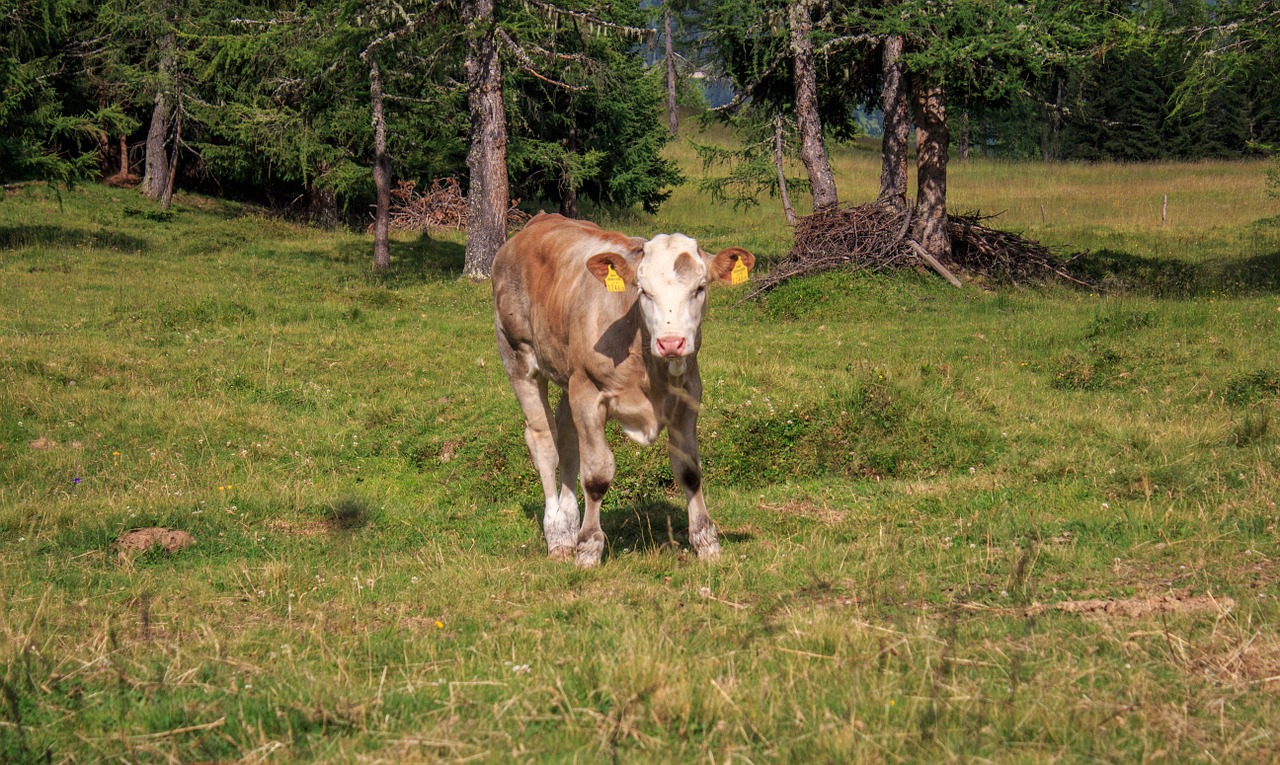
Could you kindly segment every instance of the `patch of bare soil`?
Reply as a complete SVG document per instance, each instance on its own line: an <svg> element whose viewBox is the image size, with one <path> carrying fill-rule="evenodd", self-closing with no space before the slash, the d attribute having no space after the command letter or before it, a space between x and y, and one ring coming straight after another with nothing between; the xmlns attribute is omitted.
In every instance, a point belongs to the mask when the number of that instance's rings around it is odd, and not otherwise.
<svg viewBox="0 0 1280 765"><path fill-rule="evenodd" d="M835 525L845 520L845 515L826 506L814 504L803 500L792 499L779 504L758 503L758 507L762 509L777 512L788 515L796 515L816 520L828 525Z"/></svg>
<svg viewBox="0 0 1280 765"><path fill-rule="evenodd" d="M335 526L328 521L318 520L292 521L276 518L266 521L268 530L286 535L300 537L313 537L333 531Z"/></svg>
<svg viewBox="0 0 1280 765"><path fill-rule="evenodd" d="M1235 607L1235 601L1229 597L1208 595L1194 596L1183 594L1165 594L1119 599L1097 599L1064 601L1053 604L1034 604L1026 609L1029 615L1055 610L1070 613L1111 617L1140 618L1156 614L1169 613L1179 614L1226 613Z"/></svg>
<svg viewBox="0 0 1280 765"><path fill-rule="evenodd" d="M28 443L29 449L40 451L47 451L52 449L57 446L56 442L47 436L42 436Z"/></svg>
<svg viewBox="0 0 1280 765"><path fill-rule="evenodd" d="M101 180L104 185L120 188L132 188L136 186L141 182L141 178L135 174L118 172Z"/></svg>
<svg viewBox="0 0 1280 765"><path fill-rule="evenodd" d="M194 544L196 540L190 533L184 531L168 529L161 527L148 527L130 531L121 536L116 543L121 559L130 559L157 546L169 554L174 554Z"/></svg>

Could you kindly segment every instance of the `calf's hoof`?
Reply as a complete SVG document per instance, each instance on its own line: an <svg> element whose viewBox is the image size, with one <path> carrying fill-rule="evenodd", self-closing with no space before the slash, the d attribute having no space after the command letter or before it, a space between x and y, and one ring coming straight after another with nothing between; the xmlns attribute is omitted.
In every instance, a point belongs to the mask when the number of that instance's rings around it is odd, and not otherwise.
<svg viewBox="0 0 1280 765"><path fill-rule="evenodd" d="M577 545L575 562L578 567L588 568L596 566L600 563L604 547L605 539L601 532L584 539L580 539Z"/></svg>
<svg viewBox="0 0 1280 765"><path fill-rule="evenodd" d="M717 559L720 555L721 551L716 528L713 523L690 533L690 542L700 560L708 561Z"/></svg>
<svg viewBox="0 0 1280 765"><path fill-rule="evenodd" d="M560 545L549 549L548 556L551 560L563 561L567 561L575 557L576 551L574 545Z"/></svg>

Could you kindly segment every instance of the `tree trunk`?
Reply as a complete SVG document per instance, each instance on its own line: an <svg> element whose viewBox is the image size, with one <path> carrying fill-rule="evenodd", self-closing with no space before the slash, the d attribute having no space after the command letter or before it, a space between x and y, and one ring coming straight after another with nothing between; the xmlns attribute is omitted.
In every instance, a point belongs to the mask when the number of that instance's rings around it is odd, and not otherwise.
<svg viewBox="0 0 1280 765"><path fill-rule="evenodd" d="M1052 138L1051 143L1052 157L1054 161L1061 159L1061 130L1063 122L1063 112L1064 80L1059 76L1056 80L1056 88L1052 122Z"/></svg>
<svg viewBox="0 0 1280 765"><path fill-rule="evenodd" d="M120 153L119 170L121 176L127 176L130 168L127 136L123 135L119 135L119 155Z"/></svg>
<svg viewBox="0 0 1280 765"><path fill-rule="evenodd" d="M111 161L110 155L111 149L109 136L104 132L97 136L99 165L101 175L105 177L110 174L109 169Z"/></svg>
<svg viewBox="0 0 1280 765"><path fill-rule="evenodd" d="M322 167L320 175L307 182L306 187L308 218L311 222L325 226L334 226L338 220L337 203L336 194L332 188L318 184L319 177L327 171L327 167Z"/></svg>
<svg viewBox="0 0 1280 765"><path fill-rule="evenodd" d="M165 149L166 140L171 132L173 71L176 67L176 58L174 50L176 43L175 35L171 32L164 35L159 42L161 53L159 69L159 85L155 94L153 111L147 138L144 177L139 190L146 196L155 200L161 199L169 185L170 169Z"/></svg>
<svg viewBox="0 0 1280 765"><path fill-rule="evenodd" d="M821 121L818 110L816 77L813 53L811 12L818 0L794 0L789 9L790 41L793 58L797 122L801 143L801 157L810 181L815 212L831 209L837 205L837 190L825 146Z"/></svg>
<svg viewBox="0 0 1280 765"><path fill-rule="evenodd" d="M667 87L667 98L669 129L670 136L675 137L678 133L678 116L676 86L677 86L675 62L672 35L672 27L669 3L665 3L663 11L663 22L664 26Z"/></svg>
<svg viewBox="0 0 1280 765"><path fill-rule="evenodd" d="M374 156L373 175L376 203L373 229L374 237L373 269L384 270L390 268L389 229L391 178L391 163L387 151L387 139L384 112L384 96L380 69L375 57L369 56L372 127L374 132Z"/></svg>
<svg viewBox="0 0 1280 765"><path fill-rule="evenodd" d="M882 57L883 88L882 93L883 125L881 187L877 202L897 210L905 210L908 179L908 151L910 124L908 104L908 77L900 60L904 46L903 36L891 36L885 40Z"/></svg>
<svg viewBox="0 0 1280 765"><path fill-rule="evenodd" d="M463 19L469 33L465 64L471 122L471 145L467 161L469 174L467 238L463 274L472 279L488 278L494 257L506 238L506 218L509 205L509 193L506 160L507 137L504 111L501 67L494 31L494 0L462 0Z"/></svg>
<svg viewBox="0 0 1280 765"><path fill-rule="evenodd" d="M172 146L168 161L166 181L163 191L159 200L162 208L166 210L171 206L174 192L174 185L177 173L177 164L181 142L182 112L179 104L179 108L175 110L175 115L173 121L173 127Z"/></svg>
<svg viewBox="0 0 1280 765"><path fill-rule="evenodd" d="M789 197L784 170L784 164L783 119L781 113L775 116L774 160L777 171L780 196L785 216L788 224L793 226L796 222L796 214Z"/></svg>
<svg viewBox="0 0 1280 765"><path fill-rule="evenodd" d="M577 179L572 176L569 162L567 158L562 172L561 193L559 212L567 218L576 218L578 214L577 201ZM570 123L565 140L566 154L570 156L577 151L577 132L573 114L573 101L567 111L570 119Z"/></svg>
<svg viewBox="0 0 1280 765"><path fill-rule="evenodd" d="M1045 113L1042 131L1042 158L1045 163L1053 162L1060 158L1060 138L1062 122L1062 103L1064 83L1062 79L1055 75L1051 85L1054 101L1046 104L1043 108Z"/></svg>
<svg viewBox="0 0 1280 765"><path fill-rule="evenodd" d="M916 113L917 183L916 220L914 234L916 241L933 257L945 264L951 262L951 244L947 226L946 190L949 137L945 109L945 92L939 77L921 74L912 78Z"/></svg>
<svg viewBox="0 0 1280 765"><path fill-rule="evenodd" d="M958 141L958 149L961 160L963 164L967 165L969 160L970 152L970 122L969 113L966 111L961 113L961 119L960 135Z"/></svg>

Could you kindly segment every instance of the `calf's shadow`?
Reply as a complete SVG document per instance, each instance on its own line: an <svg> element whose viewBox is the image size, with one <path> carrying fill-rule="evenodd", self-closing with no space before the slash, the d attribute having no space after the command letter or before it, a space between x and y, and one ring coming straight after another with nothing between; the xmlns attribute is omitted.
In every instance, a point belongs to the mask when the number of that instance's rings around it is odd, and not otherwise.
<svg viewBox="0 0 1280 765"><path fill-rule="evenodd" d="M606 497L606 504L601 513L601 525L607 539L604 560L626 551L649 553L667 551L693 553L688 538L688 518L686 506L659 499L640 501L610 508ZM526 502L521 505L525 515L538 525L540 534L544 506L537 502ZM719 535L722 546L752 540L751 534L721 531Z"/></svg>

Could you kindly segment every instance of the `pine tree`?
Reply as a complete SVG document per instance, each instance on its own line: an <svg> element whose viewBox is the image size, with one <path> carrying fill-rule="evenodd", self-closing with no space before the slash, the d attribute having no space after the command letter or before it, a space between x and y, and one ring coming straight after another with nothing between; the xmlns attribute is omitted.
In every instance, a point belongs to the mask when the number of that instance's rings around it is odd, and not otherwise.
<svg viewBox="0 0 1280 765"><path fill-rule="evenodd" d="M7 5L0 20L0 180L38 179L65 184L90 176L95 166L99 140L85 142L83 136L102 136L102 122L111 120L119 114L96 115L76 102L71 85L65 78L67 58L64 47L69 37L69 20L73 7L64 0L17 0Z"/></svg>
<svg viewBox="0 0 1280 765"><path fill-rule="evenodd" d="M787 176L785 166L788 161L798 158L796 128L780 111L771 115L764 111L748 107L738 112L729 122L744 139L740 146L731 148L695 142L694 147L702 163L704 172L722 168L728 171L723 175L706 175L699 183L700 189L710 195L713 201L732 204L736 209L758 205L762 193L780 200L788 224L796 223L796 215L790 199L790 191L808 191L808 179Z"/></svg>
<svg viewBox="0 0 1280 765"><path fill-rule="evenodd" d="M841 22L847 31L881 41L901 37L904 49L897 59L910 81L917 129L917 199L914 237L930 254L941 260L949 258L949 241L946 235L946 176L949 159L950 128L947 117L949 100L964 105L1006 100L1025 91L1028 84L1052 66L1065 66L1093 46L1101 26L1091 11L1073 0L1026 0L996 4L981 0L898 0L879 4L850 4ZM882 198L896 195L896 161L886 149Z"/></svg>
<svg viewBox="0 0 1280 765"><path fill-rule="evenodd" d="M619 34L595 34L573 19L560 24L540 41L541 47L554 49L570 63L556 70L554 82L547 73L518 69L508 77L512 99L509 152L517 196L558 201L562 214L577 216L579 197L618 208L639 204L653 213L683 179L675 164L660 155L671 134L653 119L660 111L664 95L664 67L646 67L633 41ZM631 30L641 18L613 15L609 18Z"/></svg>
<svg viewBox="0 0 1280 765"><path fill-rule="evenodd" d="M722 68L737 88L736 99L718 112L728 119L748 102L762 122L771 124L776 115L797 124L800 149L816 210L835 206L838 197L835 179L826 156L825 140L852 138L859 130L853 104L861 103L880 67L867 65L867 40L842 37L833 30L832 17L839 9L811 0L718 0L710 6L705 23Z"/></svg>

